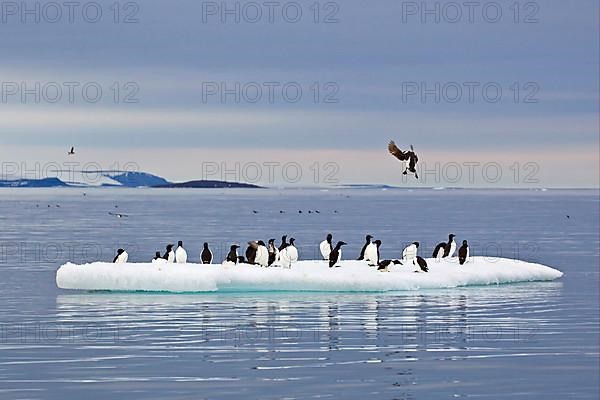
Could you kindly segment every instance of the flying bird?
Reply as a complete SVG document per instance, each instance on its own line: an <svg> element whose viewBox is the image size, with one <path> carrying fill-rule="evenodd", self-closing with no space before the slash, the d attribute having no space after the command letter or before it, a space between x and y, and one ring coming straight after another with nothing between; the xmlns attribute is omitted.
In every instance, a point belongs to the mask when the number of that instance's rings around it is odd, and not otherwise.
<svg viewBox="0 0 600 400"><path fill-rule="evenodd" d="M121 218L128 217L128 215L119 213L114 213L110 212L107 214L114 216L118 218Z"/></svg>
<svg viewBox="0 0 600 400"><path fill-rule="evenodd" d="M74 147L71 147L70 151L66 154L70 155L75 155Z"/></svg>
<svg viewBox="0 0 600 400"><path fill-rule="evenodd" d="M414 174L417 180L418 178L417 172L415 168L418 161L418 157L414 151L412 144L410 147L411 150L405 152L398 148L393 140L391 140L388 145L388 152L399 160L403 162L408 162L408 166L404 170L403 174L406 175L408 171Z"/></svg>

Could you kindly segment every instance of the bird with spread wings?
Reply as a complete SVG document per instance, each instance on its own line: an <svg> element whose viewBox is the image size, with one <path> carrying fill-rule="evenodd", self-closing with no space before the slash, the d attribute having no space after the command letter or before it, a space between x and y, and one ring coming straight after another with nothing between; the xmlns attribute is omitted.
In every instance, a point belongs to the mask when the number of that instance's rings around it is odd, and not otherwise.
<svg viewBox="0 0 600 400"><path fill-rule="evenodd" d="M388 152L399 160L408 164L405 169L403 173L405 175L409 172L413 173L418 180L416 168L415 168L418 161L418 157L414 151L412 144L410 147L411 151L403 151L396 146L395 141L391 140L388 145Z"/></svg>

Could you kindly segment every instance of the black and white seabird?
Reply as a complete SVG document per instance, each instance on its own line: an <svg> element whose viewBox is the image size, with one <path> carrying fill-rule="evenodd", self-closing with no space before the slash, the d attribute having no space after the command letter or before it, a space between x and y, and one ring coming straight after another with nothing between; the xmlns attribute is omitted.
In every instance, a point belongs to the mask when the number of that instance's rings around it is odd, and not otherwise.
<svg viewBox="0 0 600 400"><path fill-rule="evenodd" d="M399 160L403 162L408 161L408 165L405 169L403 173L405 176L407 173L407 171L413 173L418 180L416 168L415 168L418 161L418 157L414 151L413 145L410 146L411 150L405 152L398 148L393 140L388 143L388 150L390 154L391 154Z"/></svg>
<svg viewBox="0 0 600 400"><path fill-rule="evenodd" d="M263 267L267 267L268 266L269 258L269 254L268 249L264 242L262 240L258 240L257 242L257 246L255 258L255 264L257 264Z"/></svg>
<svg viewBox="0 0 600 400"><path fill-rule="evenodd" d="M231 262L235 264L237 264L239 259L238 258L237 249L241 246L237 245L232 245L226 259L226 261Z"/></svg>
<svg viewBox="0 0 600 400"><path fill-rule="evenodd" d="M368 244L366 247L364 255L364 259L368 264L370 266L378 266L380 257L379 249L381 245L381 240L377 240Z"/></svg>
<svg viewBox="0 0 600 400"><path fill-rule="evenodd" d="M333 250L332 239L332 234L328 234L325 240L320 243L319 247L323 260L329 260L329 256L332 250Z"/></svg>
<svg viewBox="0 0 600 400"><path fill-rule="evenodd" d="M450 233L448 242L442 242L437 245L434 250L432 256L435 258L444 258L453 256L456 249L456 244L454 240L455 235Z"/></svg>
<svg viewBox="0 0 600 400"><path fill-rule="evenodd" d="M257 248L256 242L248 242L248 246L246 249L245 254L246 262L250 264L254 264L255 263L256 253L256 246Z"/></svg>
<svg viewBox="0 0 600 400"><path fill-rule="evenodd" d="M270 239L268 242L268 247L267 245L268 253L268 266L270 266L277 260L279 252L278 248L275 245L275 239Z"/></svg>
<svg viewBox="0 0 600 400"><path fill-rule="evenodd" d="M283 235L285 236L282 236L281 243L278 249L280 253L285 247L289 246L288 245L287 240L287 235Z"/></svg>
<svg viewBox="0 0 600 400"><path fill-rule="evenodd" d="M416 261L422 272L428 272L428 266L426 260L419 256L417 256L416 259ZM417 272L419 271L414 271Z"/></svg>
<svg viewBox="0 0 600 400"><path fill-rule="evenodd" d="M212 263L213 255L209 248L209 246L207 242L206 241L203 245L203 249L201 253L201 260L203 264L210 264Z"/></svg>
<svg viewBox="0 0 600 400"><path fill-rule="evenodd" d="M369 244L371 244L372 236L373 235L366 235L366 241L362 248L359 256L357 260L364 260L365 258L365 251Z"/></svg>
<svg viewBox="0 0 600 400"><path fill-rule="evenodd" d="M154 261L161 259L162 259L162 257L160 251L156 251L153 260Z"/></svg>
<svg viewBox="0 0 600 400"><path fill-rule="evenodd" d="M75 151L73 145L70 150L67 154L68 155L75 155Z"/></svg>
<svg viewBox="0 0 600 400"><path fill-rule="evenodd" d="M182 241L178 241L178 246L175 252L175 255L176 263L183 264L187 263L187 253L183 246L183 242Z"/></svg>
<svg viewBox="0 0 600 400"><path fill-rule="evenodd" d="M419 242L413 242L413 243L409 245L404 249L402 254L403 260L404 263L408 264L413 263L411 264L415 265L416 258L417 256L419 246Z"/></svg>
<svg viewBox="0 0 600 400"><path fill-rule="evenodd" d="M113 263L126 263L128 260L128 256L127 252L123 249L118 249L117 252L117 254L113 260Z"/></svg>
<svg viewBox="0 0 600 400"><path fill-rule="evenodd" d="M463 240L462 242L462 246L459 248L458 255L460 265L463 265L468 260L469 256L469 249L467 240Z"/></svg>
<svg viewBox="0 0 600 400"><path fill-rule="evenodd" d="M163 258L168 261L166 262L173 263L175 262L175 254L173 250L173 246L175 245L170 244L166 246L166 251L163 257Z"/></svg>
<svg viewBox="0 0 600 400"><path fill-rule="evenodd" d="M281 249L279 256L282 267L287 268L291 268L292 264L296 263L298 260L298 251L295 245L295 239L290 237L289 243L282 251Z"/></svg>
<svg viewBox="0 0 600 400"><path fill-rule="evenodd" d="M128 217L128 215L127 214L117 213L110 212L107 214L114 216L119 219Z"/></svg>
<svg viewBox="0 0 600 400"><path fill-rule="evenodd" d="M382 260L378 265L378 271L383 272L389 272L388 268L392 263L395 265L400 264L402 263L398 260Z"/></svg>
<svg viewBox="0 0 600 400"><path fill-rule="evenodd" d="M341 246L348 244L342 241L338 241L335 247L331 252L329 258L329 267L331 268L335 266L340 260L341 262L342 255L342 251Z"/></svg>

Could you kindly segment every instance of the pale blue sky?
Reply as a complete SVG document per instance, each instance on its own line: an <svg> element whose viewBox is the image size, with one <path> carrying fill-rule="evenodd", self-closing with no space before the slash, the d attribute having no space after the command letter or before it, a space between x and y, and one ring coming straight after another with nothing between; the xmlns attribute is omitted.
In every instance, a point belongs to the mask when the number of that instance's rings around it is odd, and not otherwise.
<svg viewBox="0 0 600 400"><path fill-rule="evenodd" d="M81 8L76 8L72 24L65 15L56 23L45 22L55 14L30 16L4 5L0 30L0 75L5 93L9 83L46 86L49 82L97 82L104 92L99 103L87 103L77 89L72 104L65 97L53 105L43 97L38 104L30 94L23 105L20 94L6 95L0 103L0 142L3 160L34 162L53 159L44 148L76 145L87 159L110 165L114 152L172 180L193 178L193 162L157 162L156 151L164 150L187 160L208 153L217 161L233 162L232 155L243 153L246 161L285 157L285 150L294 149L294 156L306 163L330 159L315 156L335 152L338 161L354 165L340 175L343 181L398 183L388 161L378 163L390 138L448 162L464 160L489 161L492 154L509 165L513 158L538 163L545 179L541 186L598 186L598 2L594 0L521 2L516 24L514 1L497 1L503 15L496 24L486 21L496 9L483 16L484 0L474 10L474 22L469 22L468 9L462 5L463 16L456 24L446 21L455 15L448 1L440 1L441 19L437 24L431 14L423 24L420 15L402 15L416 2L388 1L320 1L319 23L314 23L314 0L298 2L303 13L299 23L285 22L281 9L290 1L277 2L273 23L269 23L265 5L262 18L255 24L229 15L223 24L219 15L202 15L209 1L138 1L138 10L121 2L120 20L134 11L137 24L114 23L113 1L100 2L103 13L100 23L85 22ZM300 102L290 103L276 89L273 103L267 100L267 91L259 102L220 100L218 94L202 101L207 82L239 84L272 82L295 83L304 91ZM402 99L411 81L431 87L456 82L463 88L463 98L454 104L448 101L451 91L436 104L431 94L423 104L418 94ZM116 105L110 88L113 82L134 82L140 90L132 97L140 101L130 105L121 101L129 91L122 88ZM488 82L504 91L498 103L485 102L480 88ZM464 82L479 82L471 103ZM313 101L315 81L320 91L318 103ZM331 12L338 23L322 23ZM514 102L515 81L522 97ZM576 169L576 176L563 164L567 160ZM523 103L527 93L538 103ZM337 103L322 102L328 93ZM527 16L538 23L523 23ZM225 2L232 9L236 2Z"/></svg>

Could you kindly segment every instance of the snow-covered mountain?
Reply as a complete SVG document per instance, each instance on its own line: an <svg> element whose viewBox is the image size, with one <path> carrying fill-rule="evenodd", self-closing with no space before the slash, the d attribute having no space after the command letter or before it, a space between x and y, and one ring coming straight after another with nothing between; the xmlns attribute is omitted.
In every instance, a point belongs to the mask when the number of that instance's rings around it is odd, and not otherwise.
<svg viewBox="0 0 600 400"><path fill-rule="evenodd" d="M204 180L175 183L170 182L159 176L143 172L117 171L83 171L57 170L51 172L53 177L47 177L40 179L20 179L13 177L0 178L0 188L5 187L11 187L15 188L26 187L30 188L35 187L78 187L82 188L95 187L124 187L131 188L146 187L169 188L259 188L259 186L237 182L211 181Z"/></svg>
<svg viewBox="0 0 600 400"><path fill-rule="evenodd" d="M52 172L53 177L48 177L40 179L16 179L12 178L0 179L0 187L151 187L155 186L168 185L170 182L163 178L155 175L143 172L117 171L85 171L57 170Z"/></svg>

